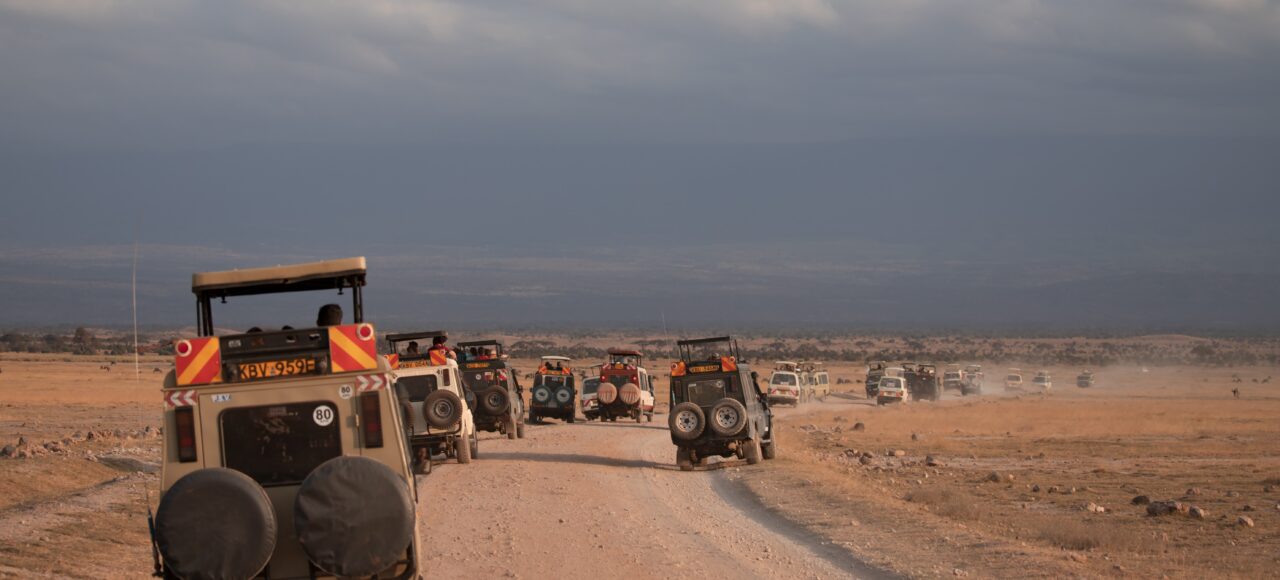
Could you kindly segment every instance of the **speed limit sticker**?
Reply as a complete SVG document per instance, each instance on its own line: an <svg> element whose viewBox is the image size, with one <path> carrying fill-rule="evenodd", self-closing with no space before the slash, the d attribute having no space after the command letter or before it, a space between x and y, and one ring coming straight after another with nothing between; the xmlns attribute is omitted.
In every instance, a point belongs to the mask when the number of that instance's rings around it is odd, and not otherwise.
<svg viewBox="0 0 1280 580"><path fill-rule="evenodd" d="M313 412L313 421L319 426L324 427L329 425L333 422L335 414L333 408L325 405L322 405L315 408Z"/></svg>
<svg viewBox="0 0 1280 580"><path fill-rule="evenodd" d="M339 397L345 400L350 399L353 395L353 386L349 384L345 384L340 386L339 391Z"/></svg>

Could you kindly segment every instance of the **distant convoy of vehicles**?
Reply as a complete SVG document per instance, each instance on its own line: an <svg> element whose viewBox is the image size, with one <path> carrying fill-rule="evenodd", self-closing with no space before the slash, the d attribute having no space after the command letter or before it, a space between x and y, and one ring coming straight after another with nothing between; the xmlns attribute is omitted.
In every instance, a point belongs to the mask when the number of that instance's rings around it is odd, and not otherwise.
<svg viewBox="0 0 1280 580"><path fill-rule="evenodd" d="M422 556L416 475L428 473L437 457L467 465L479 456L478 431L496 432L512 439L525 437L525 425L551 418L574 424L577 418L615 422L620 418L652 422L657 411L655 382L637 349L610 348L604 361L576 374L567 356L542 355L527 398L518 373L499 339L461 342L451 349L442 330L389 334L380 350L374 326L363 319L364 257L294 265L194 274L191 287L197 299L197 336L175 342L175 369L165 376L160 504L149 520L156 576L167 578L212 577L299 579L350 577L418 578ZM687 472L715 457L740 459L751 465L777 456L772 405L800 405L831 396L830 375L821 362L777 361L763 386L731 336L676 341L679 357L670 370L668 427L678 468ZM270 294L320 291L350 293L352 322L346 324L339 304L323 305L314 326L215 334L212 305L233 298ZM980 365L949 365L940 376L934 363L868 363L864 392L879 405L940 400L945 389L964 396L982 393L984 376ZM1005 374L1005 389L1022 389L1022 372L1014 367ZM1043 392L1053 388L1050 373L1041 369L1030 383ZM1094 374L1086 369L1077 376L1077 387L1093 387Z"/></svg>

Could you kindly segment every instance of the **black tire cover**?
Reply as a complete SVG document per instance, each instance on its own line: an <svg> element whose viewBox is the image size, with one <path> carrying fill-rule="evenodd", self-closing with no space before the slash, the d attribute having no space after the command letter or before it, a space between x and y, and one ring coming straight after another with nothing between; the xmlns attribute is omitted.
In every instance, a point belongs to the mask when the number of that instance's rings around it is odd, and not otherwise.
<svg viewBox="0 0 1280 580"><path fill-rule="evenodd" d="M697 404L690 402L683 402L676 405L669 413L669 427L671 432L676 438L687 441L697 439L703 432L707 423L706 418L702 410ZM685 412L692 412L697 418L697 425L692 431L683 431L677 427L677 419Z"/></svg>
<svg viewBox="0 0 1280 580"><path fill-rule="evenodd" d="M412 540L415 515L414 506L406 482L386 466L372 459L354 456L343 456L331 459L312 471L300 486L295 502L294 523L298 539L312 563L325 572L339 576L369 576L383 571L405 556Z"/></svg>
<svg viewBox="0 0 1280 580"><path fill-rule="evenodd" d="M494 386L480 393L479 400L479 405L487 414L494 415L499 415L505 413L510 407L510 399L505 388L500 386Z"/></svg>
<svg viewBox="0 0 1280 580"><path fill-rule="evenodd" d="M709 426L715 433L724 436L733 436L743 431L747 422L747 413L745 407L738 401L733 399L725 398L716 402L712 407L706 419ZM737 415L737 420L733 425L726 428L721 426L716 419L717 412L724 407L732 408Z"/></svg>
<svg viewBox="0 0 1280 580"><path fill-rule="evenodd" d="M155 532L158 546L167 571L184 580L208 579L245 580L258 574L271 559L277 540L277 527L273 507L264 489L243 473L226 468L206 468L183 476L168 489L161 500L155 518Z"/></svg>
<svg viewBox="0 0 1280 580"><path fill-rule="evenodd" d="M427 423L434 428L443 429L451 427L461 419L462 411L461 399L454 392L443 390L436 390L428 395L424 401L422 407L423 416ZM444 402L448 403L448 413L442 415L437 412L445 408Z"/></svg>

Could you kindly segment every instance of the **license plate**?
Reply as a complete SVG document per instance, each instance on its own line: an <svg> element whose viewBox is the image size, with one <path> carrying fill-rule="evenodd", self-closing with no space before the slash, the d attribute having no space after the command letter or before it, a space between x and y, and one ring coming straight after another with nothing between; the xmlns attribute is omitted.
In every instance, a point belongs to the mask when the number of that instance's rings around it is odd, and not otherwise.
<svg viewBox="0 0 1280 580"><path fill-rule="evenodd" d="M425 359L418 359L420 360L405 361L401 361L399 365L401 369L402 368L409 368L424 367L429 366L429 361Z"/></svg>
<svg viewBox="0 0 1280 580"><path fill-rule="evenodd" d="M482 362L475 363L467 363L466 368L476 369L483 368L488 368L490 363Z"/></svg>
<svg viewBox="0 0 1280 580"><path fill-rule="evenodd" d="M312 374L316 373L316 363L314 358L304 357L299 358L271 361L244 363L239 364L238 378L243 381L254 380L286 376L295 376Z"/></svg>
<svg viewBox="0 0 1280 580"><path fill-rule="evenodd" d="M708 372L714 372L720 370L720 365L702 365L700 366L696 366L690 367L689 371L695 373Z"/></svg>

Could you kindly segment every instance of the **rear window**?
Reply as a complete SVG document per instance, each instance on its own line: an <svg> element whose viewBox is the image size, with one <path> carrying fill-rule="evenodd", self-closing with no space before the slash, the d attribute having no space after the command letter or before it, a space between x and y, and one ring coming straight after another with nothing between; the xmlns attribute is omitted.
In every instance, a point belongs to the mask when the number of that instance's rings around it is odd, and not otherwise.
<svg viewBox="0 0 1280 580"><path fill-rule="evenodd" d="M725 398L726 389L730 386L727 379L719 378L721 379L707 379L692 381L686 384L686 400L694 403L700 406L710 406L720 399Z"/></svg>
<svg viewBox="0 0 1280 580"><path fill-rule="evenodd" d="M342 454L336 405L325 401L227 409L220 414L220 430L222 437L224 466L244 473L264 486L273 486L298 484L314 469L326 461Z"/></svg>
<svg viewBox="0 0 1280 580"><path fill-rule="evenodd" d="M585 394L595 394L597 391L600 384L600 378L588 378L583 381L582 388L582 392Z"/></svg>
<svg viewBox="0 0 1280 580"><path fill-rule="evenodd" d="M958 380L961 378L961 374L957 372L949 372L944 374L944 379L949 380Z"/></svg>
<svg viewBox="0 0 1280 580"><path fill-rule="evenodd" d="M774 374L771 379L771 383L777 385L797 385L797 377L792 374Z"/></svg>
<svg viewBox="0 0 1280 580"><path fill-rule="evenodd" d="M567 379L565 376L546 376L541 376L541 384L549 388L556 389L565 386Z"/></svg>
<svg viewBox="0 0 1280 580"><path fill-rule="evenodd" d="M1011 374L1006 377L1006 380L1011 381L1021 381L1022 379L1023 378L1019 375Z"/></svg>
<svg viewBox="0 0 1280 580"><path fill-rule="evenodd" d="M396 383L397 389L402 391L408 396L410 400L416 402L425 400L428 394L437 389L437 376L433 374L427 375L400 377Z"/></svg>
<svg viewBox="0 0 1280 580"><path fill-rule="evenodd" d="M495 369L493 370L472 370L464 371L465 383L467 387L476 392L482 391L494 385L507 387L508 369Z"/></svg>

